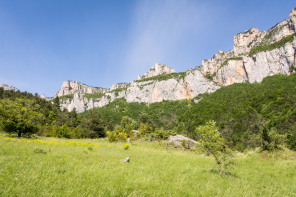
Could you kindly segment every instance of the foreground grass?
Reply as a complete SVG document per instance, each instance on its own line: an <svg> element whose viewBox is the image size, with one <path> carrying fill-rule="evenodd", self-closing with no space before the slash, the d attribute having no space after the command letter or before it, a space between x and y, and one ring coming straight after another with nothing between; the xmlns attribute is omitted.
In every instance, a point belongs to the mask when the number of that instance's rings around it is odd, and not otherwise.
<svg viewBox="0 0 296 197"><path fill-rule="evenodd" d="M273 160L270 153L243 155L236 158L232 171L235 176L224 176L211 171L215 165L214 160L210 157L199 156L190 152L167 149L159 143L147 143L143 142L130 144L131 148L127 150L123 150L123 144L119 143L111 144L103 140L75 140L77 143L51 138L40 139L46 143L35 141L18 140L0 137L0 196L294 196L296 192L296 171L295 152L279 152ZM132 159L130 163L125 163L121 161L128 156Z"/></svg>

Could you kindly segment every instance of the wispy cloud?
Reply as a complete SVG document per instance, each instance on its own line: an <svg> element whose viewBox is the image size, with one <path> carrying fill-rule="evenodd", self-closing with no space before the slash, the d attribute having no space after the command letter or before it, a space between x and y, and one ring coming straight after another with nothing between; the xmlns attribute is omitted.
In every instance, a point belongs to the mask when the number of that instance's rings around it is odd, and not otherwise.
<svg viewBox="0 0 296 197"><path fill-rule="evenodd" d="M197 5L196 2L187 0L182 1L174 0L168 0L164 1L140 1L136 8L131 33L131 43L127 53L127 61L126 63L128 72L134 72L143 73L156 62L163 63L168 63L163 61L169 59L185 38L189 35L195 34L203 25L202 17L206 10L204 5Z"/></svg>

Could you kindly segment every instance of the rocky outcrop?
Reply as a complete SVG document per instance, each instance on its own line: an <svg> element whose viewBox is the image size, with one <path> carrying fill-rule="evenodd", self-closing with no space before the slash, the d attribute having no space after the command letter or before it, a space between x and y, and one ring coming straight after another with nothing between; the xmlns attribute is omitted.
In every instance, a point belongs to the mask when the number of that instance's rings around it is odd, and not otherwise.
<svg viewBox="0 0 296 197"><path fill-rule="evenodd" d="M281 40L286 37L296 33L295 26L296 28L296 9L293 9L290 14L289 18L279 23L267 31L259 31L257 28L253 28L243 33L240 33L234 36L234 42L233 51L227 52L219 51L212 59L202 61L201 71L204 76L210 75L213 76L213 80L219 84L224 86L247 81L250 82L261 82L265 77L277 74L288 74L293 72L293 67L295 67L295 36L294 41L286 43L286 44L273 49L269 49L261 52L258 52L250 56L250 52L253 48L266 46L270 46L271 44Z"/></svg>
<svg viewBox="0 0 296 197"><path fill-rule="evenodd" d="M125 98L127 102L142 102L149 103L160 102L166 100L173 100L190 99L195 97L200 94L207 92L213 92L219 88L214 82L210 81L203 76L199 70L188 70L185 74L181 76L177 76L170 78L166 80L159 81L155 80L141 81L134 81L128 84L124 84L124 86L119 85L118 88L114 89L114 86L108 90L103 93L93 94L94 98L90 98L83 93L76 92L73 97L74 98L69 98L62 101L61 106L62 109L66 109L70 111L75 108L77 112L81 113L86 110L91 109L95 107L100 107L104 106L117 99L121 98Z"/></svg>
<svg viewBox="0 0 296 197"><path fill-rule="evenodd" d="M226 86L235 83L240 83L246 81L247 81L248 77L244 67L243 60L229 60L226 65L221 68L217 71L216 77L213 79L218 82L218 84Z"/></svg>
<svg viewBox="0 0 296 197"><path fill-rule="evenodd" d="M234 55L233 51L225 52L220 50L219 52L214 55L211 59L207 60L202 60L202 64L201 69L200 69L204 76L205 75L211 75L215 73L220 67L223 62L230 58L234 57Z"/></svg>
<svg viewBox="0 0 296 197"><path fill-rule="evenodd" d="M252 83L255 82L261 82L265 77L270 76L277 74L290 74L291 72L295 72L295 60L296 40L295 36L293 42L287 43L283 46L270 51L261 52L256 54L251 57L247 56L241 56L242 60L230 60L222 67L216 72L216 76L214 77L214 81L221 85L225 86L230 85L234 83L239 83L248 81Z"/></svg>
<svg viewBox="0 0 296 197"><path fill-rule="evenodd" d="M55 95L56 96L62 96L70 94L81 93L87 93L91 94L96 93L101 93L106 91L107 89L96 87L92 87L76 81L71 81L67 80L69 81L64 81L61 88Z"/></svg>
<svg viewBox="0 0 296 197"><path fill-rule="evenodd" d="M252 48L257 44L255 43L260 43L267 33L268 32L264 31L260 32L257 28L253 28L243 33L240 33L235 36L234 35L233 41L234 39L233 52L234 52L233 55L236 56L245 55L249 53L251 49Z"/></svg>
<svg viewBox="0 0 296 197"><path fill-rule="evenodd" d="M295 67L295 61L296 41L296 37L294 37L294 42L288 43L281 47L271 51L261 52L251 57L243 57L245 71L248 75L248 81L252 83L255 82L261 82L265 77L270 76L277 74L289 74L296 71L291 67Z"/></svg>
<svg viewBox="0 0 296 197"><path fill-rule="evenodd" d="M181 147L191 149L191 148L195 148L198 144L198 142L189 138L186 137L182 135L170 135L168 139L168 143L172 144L174 147L179 148Z"/></svg>
<svg viewBox="0 0 296 197"><path fill-rule="evenodd" d="M164 74L176 73L176 71L169 66L162 64L156 63L155 65L151 67L149 72L145 73L143 76L138 75L138 80L141 80L142 79L151 77Z"/></svg>
<svg viewBox="0 0 296 197"><path fill-rule="evenodd" d="M202 75L200 71L196 70L188 70L183 78L171 78L167 80L160 81L156 81L150 80L152 81L138 82L132 82L130 86L127 90L125 98L126 98L127 102L144 102L149 103L160 102L166 100L173 100L190 99L195 97L200 94L207 92L213 92L219 88L215 83L208 80Z"/></svg>
<svg viewBox="0 0 296 197"><path fill-rule="evenodd" d="M127 88L129 85L129 83L120 83L116 84L113 84L110 88L111 91L117 89Z"/></svg>
<svg viewBox="0 0 296 197"><path fill-rule="evenodd" d="M13 86L12 86L8 84L1 83L0 86L1 87L5 90L7 90L20 91L18 89Z"/></svg>

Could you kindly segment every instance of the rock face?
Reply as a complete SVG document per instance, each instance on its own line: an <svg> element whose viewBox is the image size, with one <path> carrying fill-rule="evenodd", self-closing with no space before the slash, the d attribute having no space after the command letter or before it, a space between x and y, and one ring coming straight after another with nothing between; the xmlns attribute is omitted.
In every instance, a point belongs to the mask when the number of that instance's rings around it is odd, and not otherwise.
<svg viewBox="0 0 296 197"><path fill-rule="evenodd" d="M203 76L200 71L196 70L188 70L183 78L171 78L167 80L159 81L132 82L129 88L127 89L125 99L126 97L127 102L144 102L149 103L160 102L166 100L173 100L190 99L195 97L200 94L207 92L213 92L219 88L215 83L210 81Z"/></svg>
<svg viewBox="0 0 296 197"><path fill-rule="evenodd" d="M244 64L242 60L231 60L227 62L227 64L218 70L215 78L213 79L216 81L221 85L230 85L234 83L240 83L246 81L248 77L246 72L245 71Z"/></svg>
<svg viewBox="0 0 296 197"><path fill-rule="evenodd" d="M156 63L155 65L151 67L149 72L145 73L143 76L138 75L138 80L141 80L142 79L151 77L164 74L176 73L176 71L169 66L162 64Z"/></svg>
<svg viewBox="0 0 296 197"><path fill-rule="evenodd" d="M271 44L281 40L286 37L296 33L296 9L293 9L290 14L289 18L277 24L267 31L259 31L257 28L253 28L243 33L240 33L234 36L234 43L233 50L227 52L219 51L212 59L202 61L201 71L204 76L210 75L213 77L213 81L223 86L230 85L234 83L249 82L261 82L265 77L277 74L289 74L295 70L295 52L296 46L295 35L292 42L288 42L284 45L271 50L269 49L255 54L250 57L249 54L252 49L261 46L268 46Z"/></svg>
<svg viewBox="0 0 296 197"><path fill-rule="evenodd" d="M128 87L129 85L129 83L119 83L117 84L113 84L110 88L111 91L117 89L123 89Z"/></svg>
<svg viewBox="0 0 296 197"><path fill-rule="evenodd" d="M75 108L77 112L81 113L86 110L91 109L95 107L101 107L108 104L116 99L125 98L127 102L142 102L149 103L160 102L166 100L173 100L190 99L195 97L203 93L209 92L213 92L219 88L214 82L210 81L203 76L199 70L195 69L196 70L188 70L184 76L177 77L173 77L169 79L160 81L155 80L141 81L134 81L128 84L120 85L117 86L113 85L109 90L105 90L102 92L97 93L98 97L88 98L84 93L76 92L72 99L66 99L62 101L61 106L62 109L66 109L70 111Z"/></svg>
<svg viewBox="0 0 296 197"><path fill-rule="evenodd" d="M172 100L191 99L203 93L210 93L215 91L222 86L230 85L234 83L249 82L261 82L265 77L277 74L289 74L295 71L296 35L293 40L273 48L250 55L250 51L259 46L268 46L286 37L296 33L296 9L293 9L289 16L289 18L279 23L267 31L263 31L253 28L243 33L240 33L234 36L234 42L233 49L228 52L220 51L210 59L202 61L202 66L191 69L183 73L178 73L170 67L165 65L156 63L150 70L142 76L138 75L138 80L130 83L121 83L112 85L110 89L91 87L76 81L65 81L62 86L61 90L55 96L62 96L73 94L75 95L62 101L61 107L72 111L75 107L78 112L82 112L95 107L101 107L108 104L116 99L125 98L127 102L142 102L149 103L160 102L166 100ZM155 78L155 75L172 74L167 78Z"/></svg>
<svg viewBox="0 0 296 197"><path fill-rule="evenodd" d="M226 52L222 51L220 51L214 55L211 59L207 60L202 60L201 72L205 75L211 75L215 73L219 68L223 62L230 58L234 57L234 55L233 51Z"/></svg>
<svg viewBox="0 0 296 197"><path fill-rule="evenodd" d="M64 81L61 88L55 95L56 96L62 96L70 94L81 93L88 93L90 94L103 92L107 90L107 89L96 87L94 87L88 86L79 82L75 81Z"/></svg>
<svg viewBox="0 0 296 197"><path fill-rule="evenodd" d="M13 86L12 86L8 84L1 83L0 86L1 87L5 90L9 90L20 91L18 89Z"/></svg>
<svg viewBox="0 0 296 197"><path fill-rule="evenodd" d="M257 28L253 28L243 33L240 33L235 36L234 37L233 55L236 56L249 53L251 49L252 48L256 45L254 44L261 42L267 33L264 31L260 32Z"/></svg>
<svg viewBox="0 0 296 197"><path fill-rule="evenodd" d="M294 42L288 43L281 47L270 51L262 52L257 54L252 57L243 57L244 64L245 70L248 75L247 80L252 83L255 82L261 82L265 77L270 76L277 74L290 74L291 72L295 72L295 63L296 41L296 37L294 37Z"/></svg>

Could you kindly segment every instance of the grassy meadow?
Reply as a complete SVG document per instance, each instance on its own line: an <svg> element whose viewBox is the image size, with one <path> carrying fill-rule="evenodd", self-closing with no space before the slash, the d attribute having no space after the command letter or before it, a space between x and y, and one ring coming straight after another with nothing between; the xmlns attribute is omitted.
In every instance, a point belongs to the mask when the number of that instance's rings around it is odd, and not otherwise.
<svg viewBox="0 0 296 197"><path fill-rule="evenodd" d="M124 143L109 143L105 139L69 140L52 138L26 139L10 138L1 133L0 138L0 196L296 196L296 153L287 150L278 152L274 154L268 153L249 152L245 154L238 154L233 158L234 164L231 169L232 175L221 175L212 170L216 167L213 157L202 156L190 151L178 150L174 148L167 148L164 143L132 142L128 150L124 150ZM123 163L124 157L130 157L130 163Z"/></svg>

